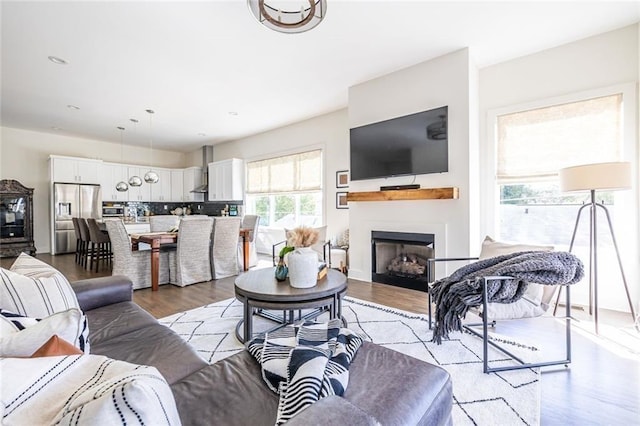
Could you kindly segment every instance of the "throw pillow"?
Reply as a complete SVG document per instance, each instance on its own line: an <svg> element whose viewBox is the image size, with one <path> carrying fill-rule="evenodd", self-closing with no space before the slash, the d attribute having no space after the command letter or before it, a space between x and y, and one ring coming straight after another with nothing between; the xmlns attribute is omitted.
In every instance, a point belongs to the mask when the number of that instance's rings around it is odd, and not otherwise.
<svg viewBox="0 0 640 426"><path fill-rule="evenodd" d="M156 368L136 365L96 355L72 355L35 358L5 358L0 360L3 376L3 391L1 395L4 412L3 425L36 425L45 424L68 425L109 425L113 424L180 425L180 420L171 389Z"/></svg>
<svg viewBox="0 0 640 426"><path fill-rule="evenodd" d="M73 355L81 355L84 353L70 343L61 338L56 335L54 335L42 346L34 353L31 356L31 358L44 357L50 356Z"/></svg>
<svg viewBox="0 0 640 426"><path fill-rule="evenodd" d="M23 253L18 257L9 271L0 267L0 306L4 309L30 317L43 318L55 313L67 310L71 308L80 308L74 292L66 278L58 271L49 265Z"/></svg>
<svg viewBox="0 0 640 426"><path fill-rule="evenodd" d="M510 304L489 303L488 310L488 316L493 319L508 319L530 317L534 317L540 315L545 312L548 306L542 304L543 300L550 299L556 288L555 286L544 286L530 282L522 298L514 303ZM486 236L482 244L481 252L479 256L480 260L518 252L529 251L554 251L554 246L509 243L497 241L488 236Z"/></svg>
<svg viewBox="0 0 640 426"><path fill-rule="evenodd" d="M80 309L73 308L41 319L30 318L0 309L0 357L26 357L30 356L46 343L52 336L57 335L63 339L74 344L77 348L85 353L89 353L88 330L86 318Z"/></svg>

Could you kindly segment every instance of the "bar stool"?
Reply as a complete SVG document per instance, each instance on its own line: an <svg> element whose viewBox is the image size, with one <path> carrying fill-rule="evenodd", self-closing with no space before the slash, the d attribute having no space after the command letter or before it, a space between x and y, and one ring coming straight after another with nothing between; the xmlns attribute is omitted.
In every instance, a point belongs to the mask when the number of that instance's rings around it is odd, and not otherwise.
<svg viewBox="0 0 640 426"><path fill-rule="evenodd" d="M76 218L78 224L80 235L80 243L81 249L79 262L82 266L86 268L88 260L90 253L90 246L89 248L90 236L88 226L86 220L83 218Z"/></svg>
<svg viewBox="0 0 640 426"><path fill-rule="evenodd" d="M89 269L93 269L94 261L96 265L95 271L98 272L101 261L108 264L112 261L112 253L109 235L101 231L100 228L95 219L90 218L86 220L88 227L90 237L91 247L89 254L91 259Z"/></svg>
<svg viewBox="0 0 640 426"><path fill-rule="evenodd" d="M81 263L82 254L84 249L83 244L81 237L80 228L77 217L73 217L72 220L76 238L76 243L75 260L77 264Z"/></svg>

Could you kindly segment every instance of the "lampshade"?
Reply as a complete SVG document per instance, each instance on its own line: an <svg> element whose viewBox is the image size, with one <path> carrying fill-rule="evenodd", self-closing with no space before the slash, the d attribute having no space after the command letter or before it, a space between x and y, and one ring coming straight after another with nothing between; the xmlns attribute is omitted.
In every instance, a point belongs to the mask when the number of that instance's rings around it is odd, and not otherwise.
<svg viewBox="0 0 640 426"><path fill-rule="evenodd" d="M595 190L606 190L631 189L631 164L628 162L608 162L606 163L597 163L564 168L559 171L560 181L560 188L562 192Z"/></svg>

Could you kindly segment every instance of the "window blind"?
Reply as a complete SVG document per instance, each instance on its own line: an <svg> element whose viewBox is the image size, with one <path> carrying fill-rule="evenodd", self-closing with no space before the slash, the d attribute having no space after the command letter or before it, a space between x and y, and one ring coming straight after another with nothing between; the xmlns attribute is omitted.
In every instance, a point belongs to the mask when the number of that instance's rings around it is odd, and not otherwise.
<svg viewBox="0 0 640 426"><path fill-rule="evenodd" d="M251 162L247 163L247 193L252 194L306 191L320 190L322 186L322 168L321 149L300 153Z"/></svg>
<svg viewBox="0 0 640 426"><path fill-rule="evenodd" d="M622 94L607 96L502 115L497 117L497 183L522 182L555 178L560 168L576 165L621 160L622 132Z"/></svg>

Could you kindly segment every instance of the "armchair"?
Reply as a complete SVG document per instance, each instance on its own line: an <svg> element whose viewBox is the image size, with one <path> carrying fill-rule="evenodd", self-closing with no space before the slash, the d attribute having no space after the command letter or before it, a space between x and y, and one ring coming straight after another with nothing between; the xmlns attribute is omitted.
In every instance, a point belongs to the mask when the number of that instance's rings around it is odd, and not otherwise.
<svg viewBox="0 0 640 426"><path fill-rule="evenodd" d="M517 300L510 303L492 303L488 290L496 283L505 280L515 280L512 276L495 275L485 276L479 275L472 278L464 277L471 281L470 286L481 290L479 307L469 309L481 317L481 322L461 324L461 328L481 338L483 343L483 368L485 373L556 365L568 365L571 361L570 298L569 284L576 282L582 277L582 265L579 264L576 272L570 281L563 285L566 289L566 309L564 338L565 336L565 356L561 359L529 363L524 361L496 341L491 340L488 333L488 327L496 328L498 321L538 317L542 316L547 310L555 292L561 285L545 285L530 283L526 286L526 291L518 290L520 294L514 294L512 298ZM441 258L429 259L428 266L428 276L432 278L436 262L445 262L496 259L501 256L522 252L551 252L554 247L546 246L516 245L497 242L487 237L483 243L480 257L464 258ZM516 362L514 366L490 367L488 363L488 348L490 344ZM441 299L433 287L438 281L429 283L428 299L429 327L432 328L432 319L431 304L432 294L436 292L436 300ZM441 321L443 317L442 312L436 312L437 321ZM482 327L480 332L477 327Z"/></svg>

